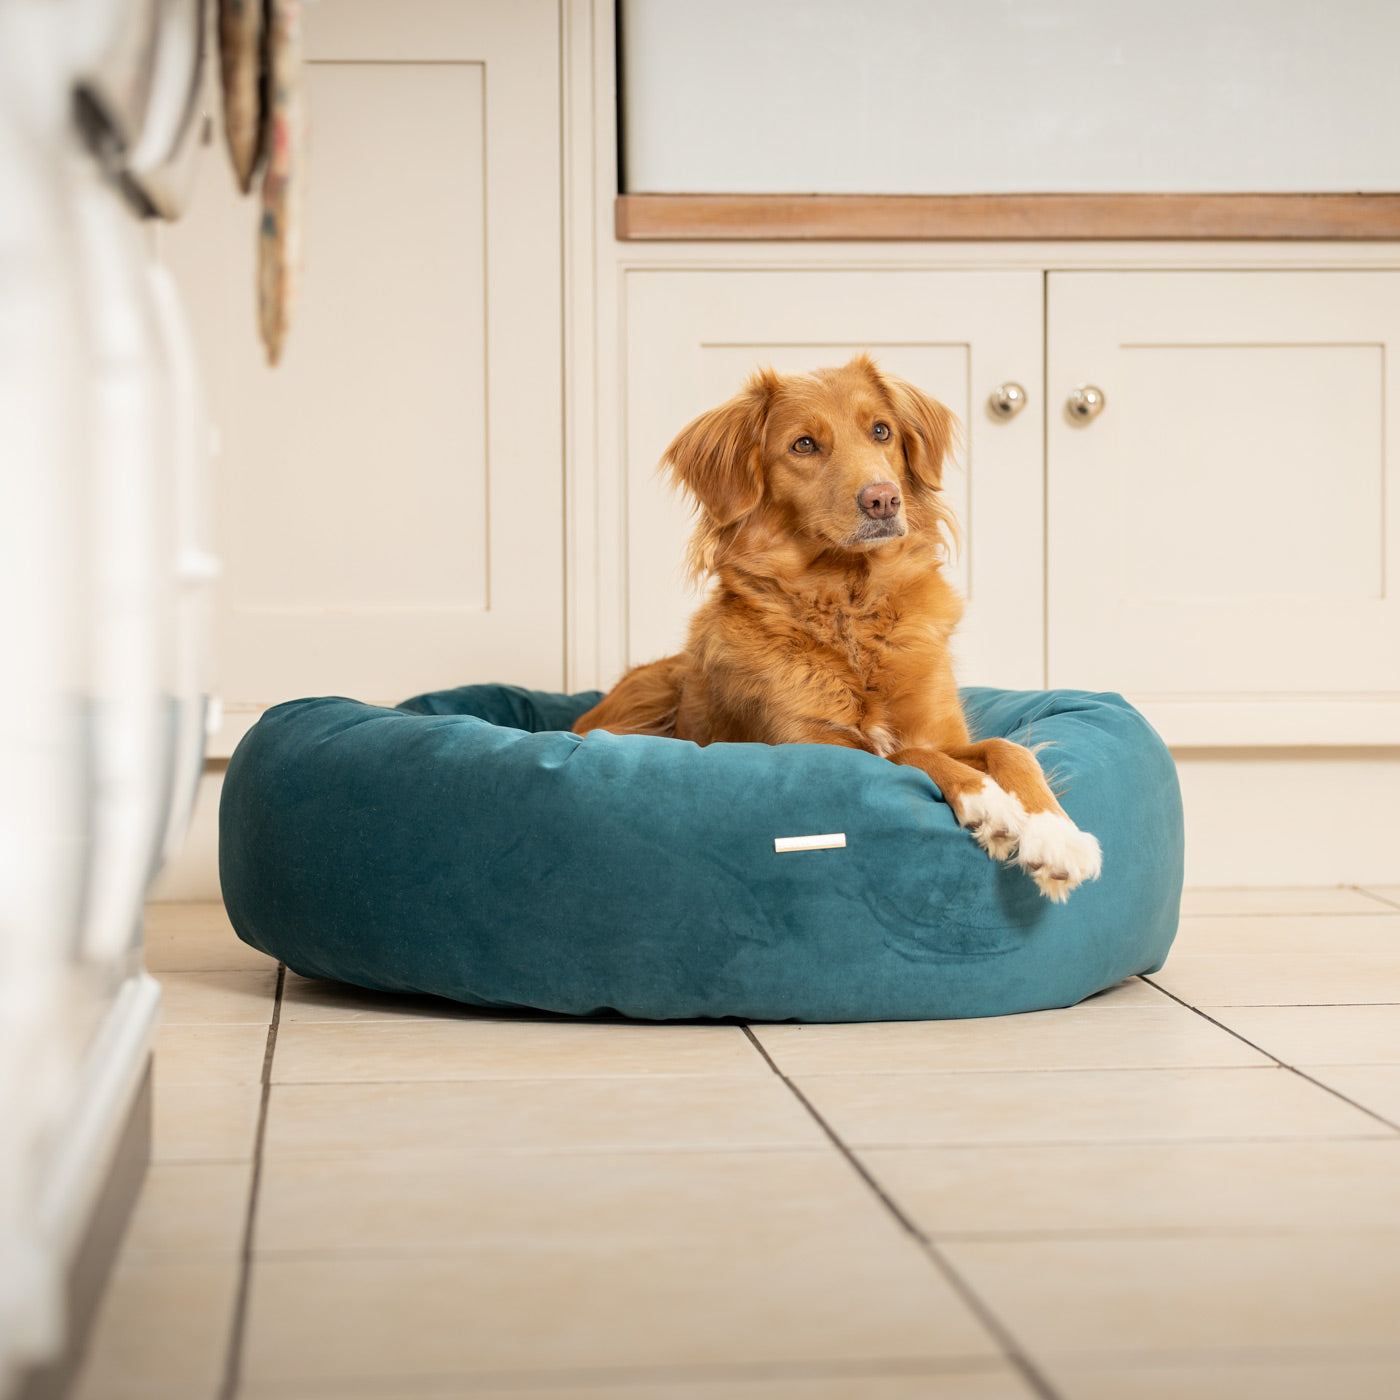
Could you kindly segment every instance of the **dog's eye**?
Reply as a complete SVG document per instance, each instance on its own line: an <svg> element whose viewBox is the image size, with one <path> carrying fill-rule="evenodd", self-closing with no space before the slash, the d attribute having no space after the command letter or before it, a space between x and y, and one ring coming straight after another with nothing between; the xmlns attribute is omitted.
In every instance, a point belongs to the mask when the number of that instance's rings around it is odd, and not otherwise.
<svg viewBox="0 0 1400 1400"><path fill-rule="evenodd" d="M809 454L815 452L817 445L814 439L810 436L802 436L792 444L791 451L801 454Z"/></svg>
<svg viewBox="0 0 1400 1400"><path fill-rule="evenodd" d="M876 439L880 441L885 441L889 439L891 435L891 431L888 425L882 422L876 422L873 428L873 434Z"/></svg>

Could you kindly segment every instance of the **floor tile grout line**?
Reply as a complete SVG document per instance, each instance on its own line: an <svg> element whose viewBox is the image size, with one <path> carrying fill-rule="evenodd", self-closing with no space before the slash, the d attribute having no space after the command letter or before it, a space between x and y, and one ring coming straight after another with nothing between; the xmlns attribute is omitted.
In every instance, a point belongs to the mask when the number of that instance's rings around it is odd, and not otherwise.
<svg viewBox="0 0 1400 1400"><path fill-rule="evenodd" d="M441 1171L464 1162L552 1159L575 1160L591 1157L688 1156L712 1157L717 1155L742 1157L773 1155L810 1156L817 1150L808 1146L684 1145L653 1146L639 1145L573 1149L535 1148L474 1148L430 1153L413 1150L284 1152L273 1157L273 1161L331 1163L361 1161ZM1043 1148L1124 1148L1273 1145L1297 1146L1314 1143L1364 1143L1391 1142L1391 1136L1372 1132L1294 1136L1212 1136L1208 1137L955 1139L932 1142L870 1141L857 1144L858 1151L888 1153Z"/></svg>
<svg viewBox="0 0 1400 1400"><path fill-rule="evenodd" d="M1343 1225L1323 1223L1305 1226L1265 1225L1240 1226L1218 1225L1189 1225L1078 1227L1060 1229L1032 1227L969 1229L938 1231L936 1242L1006 1244L1031 1243L1116 1243L1304 1241L1353 1237L1373 1241L1378 1237L1400 1240L1400 1224L1355 1223ZM483 1236L467 1245L453 1243L435 1248L421 1245L265 1247L259 1250L260 1263L282 1265L316 1262L341 1264L352 1261L364 1263L454 1261L469 1256L472 1250L518 1248L532 1236L505 1234L498 1237ZM679 1248L689 1247L701 1236L687 1234L651 1236ZM593 1245L579 1241L568 1249L592 1250Z"/></svg>
<svg viewBox="0 0 1400 1400"><path fill-rule="evenodd" d="M1394 1131L1400 1132L1400 1124L1350 1097L1295 1065L1289 1063L1220 1020L1163 988L1158 988L1196 1014L1272 1060L1278 1066L1323 1090L1334 1097L1354 1107Z"/></svg>
<svg viewBox="0 0 1400 1400"><path fill-rule="evenodd" d="M279 1028L286 972L286 966L279 962L272 1012L268 1028L261 1079L261 1094L244 1231L239 1263L239 1274L218 1400L235 1400L240 1386L251 1279L251 1269L254 1235L263 1164L267 1121L272 1081L272 1067Z"/></svg>
<svg viewBox="0 0 1400 1400"><path fill-rule="evenodd" d="M394 1397L421 1394L439 1398L447 1387L461 1400L483 1391L495 1395L523 1390L536 1394L540 1388L556 1391L566 1400L581 1385L592 1389L600 1386L625 1387L628 1394L645 1395L642 1387L699 1383L707 1386L725 1381L848 1380L996 1376L1005 1370L1001 1358L963 1357L942 1358L894 1357L841 1361L781 1360L726 1363L655 1363L571 1366L565 1370L503 1370L430 1372L401 1377L342 1378L318 1377L298 1382L294 1393L283 1383L259 1392L268 1396L312 1400L316 1395L342 1397L361 1394L365 1400L383 1400L388 1385Z"/></svg>
<svg viewBox="0 0 1400 1400"><path fill-rule="evenodd" d="M1307 909L1231 909L1216 911L1184 910L1179 914L1181 919L1296 918L1371 917L1400 911L1400 905L1383 895L1377 894L1368 887L1351 885L1340 887L1376 904L1377 908Z"/></svg>
<svg viewBox="0 0 1400 1400"><path fill-rule="evenodd" d="M1367 1007L1386 1007L1400 1005L1400 1003L1392 1000L1379 1002L1368 1001L1304 1002L1283 1002L1279 1001L1257 1002L1227 1002L1213 1001L1203 1004L1218 1010L1230 1010L1317 1009L1349 1009ZM1192 1010L1198 1012L1203 1009L1161 988L1165 994Z"/></svg>
<svg viewBox="0 0 1400 1400"><path fill-rule="evenodd" d="M903 1210L864 1163L836 1132L793 1080L784 1073L747 1023L743 1032L773 1072L804 1108L838 1151L905 1232L917 1242L955 1293L994 1339L1008 1362L1015 1368L1040 1400L1059 1400L1058 1394L1036 1367L1002 1322L954 1267L939 1247Z"/></svg>
<svg viewBox="0 0 1400 1400"><path fill-rule="evenodd" d="M805 1068L797 1071L805 1080L875 1078L891 1080L933 1079L940 1080L958 1077L983 1076L990 1080L996 1077L1017 1075L1046 1076L1068 1074L1164 1074L1200 1071L1268 1069L1272 1067L1250 1062L1211 1062L1199 1062L1120 1064L1066 1063L1062 1065L1018 1065L954 1068L943 1065L933 1068L862 1069ZM1348 1064L1387 1064L1395 1061L1347 1061ZM961 1047L951 1046L948 1053L956 1053ZM466 1081L427 1081L432 1082L470 1082Z"/></svg>
<svg viewBox="0 0 1400 1400"><path fill-rule="evenodd" d="M1309 1134L1301 1136L1270 1136L1154 1137L959 1139L920 1141L895 1140L887 1141L874 1140L857 1143L854 1150L861 1152L899 1152L1047 1148L1109 1148L1215 1146L1270 1144L1302 1146L1306 1144L1345 1142L1389 1142L1392 1125L1380 1119L1388 1133Z"/></svg>
<svg viewBox="0 0 1400 1400"><path fill-rule="evenodd" d="M1060 1067L971 1068L964 1070L940 1069L861 1070L804 1070L806 1079L853 1078L880 1078L892 1080L939 1079L976 1075L992 1079L999 1076L1024 1075L1041 1077L1064 1074L1178 1074L1198 1071L1265 1070L1274 1066L1239 1062L1110 1066L1070 1064ZM528 1079L480 1076L471 1078L332 1079L313 1080L275 1079L276 1086L291 1089L329 1089L427 1086L431 1088L488 1085L526 1084L535 1085L625 1084L724 1079L747 1082L743 1076L664 1076L626 1075L604 1076L560 1075ZM1352 1065L1397 1063L1393 1061L1347 1061ZM228 1081L230 1087L237 1087L237 1081Z"/></svg>
<svg viewBox="0 0 1400 1400"><path fill-rule="evenodd" d="M1264 920L1269 919L1310 920L1389 919L1400 912L1400 906L1368 895L1377 900L1376 907L1371 909L1354 909L1327 911L1238 911L1223 913L1182 912L1179 916L1179 922L1196 921L1229 922L1239 920Z"/></svg>
<svg viewBox="0 0 1400 1400"><path fill-rule="evenodd" d="M365 1400L382 1400L387 1393L405 1400L416 1395L435 1400L447 1390L461 1400L485 1391L493 1395L525 1390L537 1395L541 1386L568 1399L579 1383L591 1389L608 1384L614 1396L648 1394L641 1388L664 1384L800 1380L965 1377L997 1374L988 1366L930 1363L918 1360L909 1365L803 1366L776 1365L601 1367L573 1368L568 1371L438 1372L378 1378L368 1390L360 1382L318 1378L291 1390L282 1385L261 1392L270 1400L312 1400L318 1396L343 1400L357 1394ZM1400 1358L1398 1350L1383 1344L1346 1348L1330 1344L1283 1351L1271 1346L1212 1348L1199 1346L1180 1349L1144 1348L1108 1353L1085 1348L1059 1354L1062 1363L1087 1363L1095 1371L1107 1364L1150 1372L1176 1367L1274 1365L1298 1362L1335 1365L1387 1363Z"/></svg>

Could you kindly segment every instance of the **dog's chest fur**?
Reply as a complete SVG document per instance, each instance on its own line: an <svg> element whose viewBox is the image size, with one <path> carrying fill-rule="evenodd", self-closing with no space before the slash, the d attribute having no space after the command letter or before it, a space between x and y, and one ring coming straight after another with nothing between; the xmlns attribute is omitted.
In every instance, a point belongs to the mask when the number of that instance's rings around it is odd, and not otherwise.
<svg viewBox="0 0 1400 1400"><path fill-rule="evenodd" d="M741 689L747 700L743 712L727 711L711 737L779 742L802 741L816 721L829 733L845 733L860 746L886 757L908 743L930 743L930 707L939 695L956 701L946 646L962 606L928 552L908 550L875 566L842 560L840 567L810 566L765 574L730 572L705 607L692 638L700 642L691 655L698 675L727 674L731 695ZM710 714L718 712L711 685L706 684Z"/></svg>
<svg viewBox="0 0 1400 1400"><path fill-rule="evenodd" d="M931 680L939 668L938 658L946 654L947 632L929 623L926 609L910 609L901 592L868 586L827 588L802 595L792 620L816 645L808 654L808 665L824 673L825 687L840 688L845 703L839 707L847 726L857 732L878 753L886 756L911 738L911 675Z"/></svg>
<svg viewBox="0 0 1400 1400"><path fill-rule="evenodd" d="M894 635L901 612L894 600L860 598L834 593L808 595L797 622L823 649L841 658L864 689L870 689L887 663Z"/></svg>

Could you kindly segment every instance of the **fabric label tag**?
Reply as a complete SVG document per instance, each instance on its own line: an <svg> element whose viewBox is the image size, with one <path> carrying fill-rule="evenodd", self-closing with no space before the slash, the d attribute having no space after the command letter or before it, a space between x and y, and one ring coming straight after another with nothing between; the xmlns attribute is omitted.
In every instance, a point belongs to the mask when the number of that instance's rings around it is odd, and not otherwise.
<svg viewBox="0 0 1400 1400"><path fill-rule="evenodd" d="M775 852L780 853L793 851L835 848L843 848L847 845L845 833L825 834L774 838Z"/></svg>

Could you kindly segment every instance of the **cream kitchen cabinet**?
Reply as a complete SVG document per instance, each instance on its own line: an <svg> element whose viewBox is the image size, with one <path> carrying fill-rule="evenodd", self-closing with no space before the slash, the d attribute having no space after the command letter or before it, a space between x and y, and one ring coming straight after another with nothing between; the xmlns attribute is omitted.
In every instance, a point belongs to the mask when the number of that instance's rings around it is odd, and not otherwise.
<svg viewBox="0 0 1400 1400"><path fill-rule="evenodd" d="M421 689L495 679L557 689L564 683L560 6L552 0L519 3L341 0L305 9L305 72L309 117L304 284L280 367L262 364L254 320L256 201L237 199L224 159L205 161L195 207L164 239L163 255L186 290L221 436L216 507L225 572L219 592L217 652L227 720L213 750L225 753L265 706L297 695L335 692L389 704Z"/></svg>
<svg viewBox="0 0 1400 1400"><path fill-rule="evenodd" d="M1400 273L1380 271L1274 271L1056 272L1047 279L1047 683L1125 690L1175 744L1395 743L1400 740L1400 474L1388 435L1400 414ZM1104 408L1087 422L1061 410L1069 394L1085 383L1102 390Z"/></svg>
<svg viewBox="0 0 1400 1400"><path fill-rule="evenodd" d="M1387 451L1386 424L1400 421L1400 274L1386 271L920 270L866 267L628 268L623 313L626 660L636 663L678 647L694 600L679 574L688 516L653 474L668 441L688 419L732 394L756 363L789 370L839 362L860 348L955 408L967 431L947 481L965 532L955 573L970 602L959 643L961 677L968 683L1120 690L1141 707L1173 745L1391 744L1400 739L1400 607L1392 591L1400 570L1400 481ZM988 397L1006 381L1025 387L1028 406L1008 419L989 410ZM1087 386L1101 391L1103 410L1083 419L1066 409L1070 394Z"/></svg>

